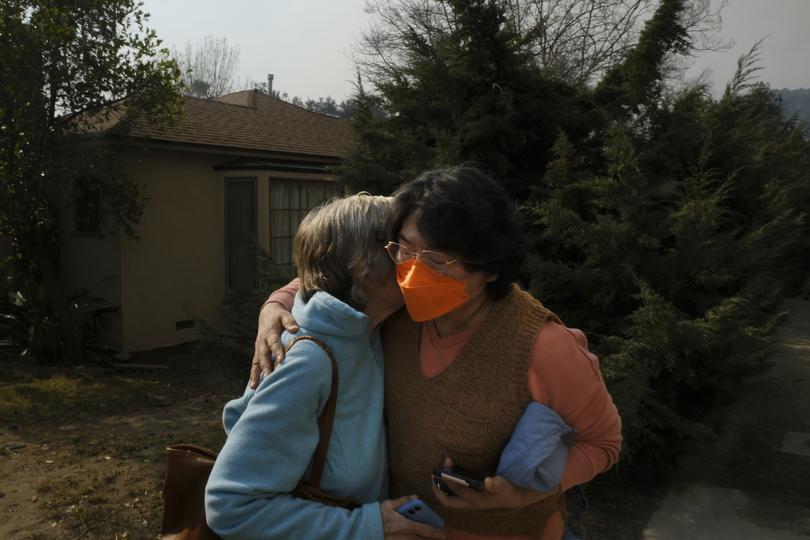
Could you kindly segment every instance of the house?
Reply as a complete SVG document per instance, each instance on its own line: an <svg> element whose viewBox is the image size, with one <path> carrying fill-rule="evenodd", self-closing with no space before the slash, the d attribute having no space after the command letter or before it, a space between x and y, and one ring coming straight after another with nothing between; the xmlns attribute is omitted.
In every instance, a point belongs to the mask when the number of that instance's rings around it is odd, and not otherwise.
<svg viewBox="0 0 810 540"><path fill-rule="evenodd" d="M312 207L340 192L330 168L340 162L352 140L348 121L312 112L256 91L244 91L227 95L215 101L184 97L185 114L176 125L161 129L142 121L126 120L124 114L113 115L97 126L87 144L111 145L140 183L147 200L134 240L123 233L101 235L97 215L85 208L74 211L63 241L62 272L68 294L96 299L93 313L102 314L103 339L114 349L131 352L188 342L198 338L197 319L220 325L220 308L227 292L251 289L257 281L257 248L266 251L281 270L291 271L291 242L300 221Z"/></svg>

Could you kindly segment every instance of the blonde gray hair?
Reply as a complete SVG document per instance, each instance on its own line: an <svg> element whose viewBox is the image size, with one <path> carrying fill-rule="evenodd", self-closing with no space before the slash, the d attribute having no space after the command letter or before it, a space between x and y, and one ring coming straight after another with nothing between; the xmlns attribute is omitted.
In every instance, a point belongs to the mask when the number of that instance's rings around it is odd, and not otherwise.
<svg viewBox="0 0 810 540"><path fill-rule="evenodd" d="M295 236L293 258L300 282L299 291L306 302L317 291L324 291L361 312L367 304L360 282L377 283L390 278L393 268L393 263L384 248L385 238L384 234L386 217L391 206L392 198L362 193L330 201L312 210L301 223Z"/></svg>

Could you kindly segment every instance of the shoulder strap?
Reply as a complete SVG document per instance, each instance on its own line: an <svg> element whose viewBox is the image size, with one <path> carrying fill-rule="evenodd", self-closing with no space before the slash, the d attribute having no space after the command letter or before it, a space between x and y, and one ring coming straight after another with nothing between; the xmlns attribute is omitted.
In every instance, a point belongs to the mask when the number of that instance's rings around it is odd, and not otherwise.
<svg viewBox="0 0 810 540"><path fill-rule="evenodd" d="M331 387L329 396L322 410L318 420L319 428L319 442L314 454L313 463L309 483L319 488L331 437L338 390L338 371L335 358L330 348L320 339L307 335L301 335L293 338L286 346L285 353L289 351L297 342L304 340L312 341L326 352L331 362L332 370Z"/></svg>

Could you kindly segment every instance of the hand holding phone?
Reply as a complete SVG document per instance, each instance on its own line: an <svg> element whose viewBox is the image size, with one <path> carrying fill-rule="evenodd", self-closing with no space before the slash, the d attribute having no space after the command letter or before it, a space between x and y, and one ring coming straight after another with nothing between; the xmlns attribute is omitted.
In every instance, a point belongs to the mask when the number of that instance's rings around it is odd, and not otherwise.
<svg viewBox="0 0 810 540"><path fill-rule="evenodd" d="M443 528L444 524L443 519L437 514L425 503L419 499L415 499L397 508L397 512L404 517L410 520L430 525L437 528Z"/></svg>
<svg viewBox="0 0 810 540"><path fill-rule="evenodd" d="M482 490L484 483L484 476L456 467L436 467L433 471L433 479L439 489L447 495L452 495L452 489L448 483L462 485L477 490Z"/></svg>

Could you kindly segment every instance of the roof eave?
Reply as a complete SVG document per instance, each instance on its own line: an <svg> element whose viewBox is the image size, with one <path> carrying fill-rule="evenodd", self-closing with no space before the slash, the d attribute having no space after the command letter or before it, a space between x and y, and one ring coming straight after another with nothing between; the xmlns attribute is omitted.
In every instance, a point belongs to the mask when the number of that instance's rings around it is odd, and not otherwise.
<svg viewBox="0 0 810 540"><path fill-rule="evenodd" d="M346 155L322 154L316 154L304 152L293 152L281 150L267 149L245 148L236 146L216 145L166 140L144 137L135 137L122 135L109 131L92 136L92 139L105 140L121 146L130 146L158 148L201 153L214 154L235 155L247 157L300 159L304 158L322 162L341 163Z"/></svg>

